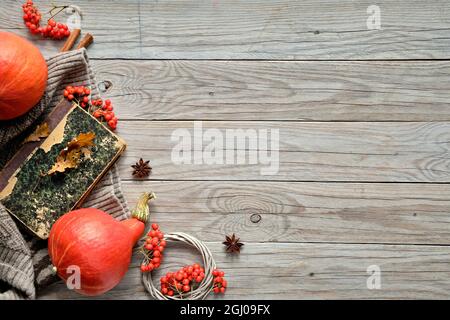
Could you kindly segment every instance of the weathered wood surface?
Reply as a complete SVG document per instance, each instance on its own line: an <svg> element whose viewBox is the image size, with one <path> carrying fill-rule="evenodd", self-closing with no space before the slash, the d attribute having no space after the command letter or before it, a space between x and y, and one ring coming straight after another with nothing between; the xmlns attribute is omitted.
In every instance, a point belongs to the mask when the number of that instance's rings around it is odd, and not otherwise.
<svg viewBox="0 0 450 320"><path fill-rule="evenodd" d="M225 298L232 299L373 299L381 298L398 299L449 299L450 275L450 248L437 246L408 246L321 244L281 243L250 243L246 244L241 255L232 257L224 253L222 244L209 242L208 244L218 264L226 272L230 285ZM102 299L150 299L141 282L140 272L138 268L141 259L136 252L131 268L122 282L113 290L97 298ZM163 267L155 274L156 284L164 271L175 270L184 265L196 262L200 259L197 253L189 248L169 245ZM67 289L63 283L59 282L41 293L40 299L87 299ZM366 269L372 265L378 265L381 270L381 290L368 290L367 285L368 274ZM218 300L223 297L210 297Z"/></svg>
<svg viewBox="0 0 450 320"><path fill-rule="evenodd" d="M437 121L450 120L450 63L446 61L404 61L326 62L226 61L170 61L102 60L93 62L98 81L112 84L106 94L119 106L118 113L121 119L174 120L192 119L213 120L270 120L323 121Z"/></svg>
<svg viewBox="0 0 450 320"><path fill-rule="evenodd" d="M90 52L91 58L197 59L298 59L321 60L352 59L449 59L450 2L443 0L425 2L418 0L384 0L375 2L368 0L361 1L345 0L309 0L305 1L279 0L275 1L253 0L200 0L178 1L164 0L142 1L138 0L116 1L98 0L94 2L86 0L77 0L84 13L83 28L95 35L95 43ZM0 29L7 29L26 35L22 21L18 0L3 0L0 12ZM381 30L369 30L367 26L367 7L376 4L381 8ZM40 41L40 46L47 56L54 52L56 44L48 41ZM43 9L49 5L37 0Z"/></svg>
<svg viewBox="0 0 450 320"><path fill-rule="evenodd" d="M179 180L272 180L295 181L425 182L450 182L449 157L450 122L415 123L411 122L287 122L231 122L213 121L203 122L203 132L210 128L219 129L224 136L227 129L251 129L258 130L262 129L279 130L279 169L276 175L262 175L260 169L270 167L264 164L250 164L236 165L236 161L228 165L225 160L227 150L235 151L237 147L232 148L223 143L223 164L175 164L172 158L172 150L179 142L179 138L171 142L171 136L176 129L188 129L192 138L194 134L194 121L122 121L118 132L128 143L127 153L118 161L122 176L130 175L130 166L141 157L145 157L152 161L154 169L150 179ZM259 137L273 147L270 135L263 134ZM264 148L257 147L257 151L266 152ZM249 151L239 149L248 155ZM203 148L209 143L205 142Z"/></svg>
<svg viewBox="0 0 450 320"><path fill-rule="evenodd" d="M259 298L318 299L331 298L448 299L450 290L450 184L449 154L450 128L450 63L450 1L440 0L425 3L419 0L354 1L350 0L262 1L215 0L207 1L76 0L83 11L83 31L94 34L95 42L88 51L98 81L110 87L103 95L112 99L120 120L118 133L128 141L127 153L119 162L125 196L133 206L140 191L153 190L159 195L151 207L153 217L165 231L185 231L207 241L220 267L228 273L230 287L226 298L249 299ZM171 159L173 130L181 128L193 130L193 120L203 120L204 129L278 129L280 133L279 173L272 176L260 175L261 165L175 165ZM14 32L33 40L46 56L54 55L64 43L44 40L29 35L23 24L19 0L5 0L0 2L0 29ZM117 288L99 298L110 299L150 299L140 282L139 256L135 254L131 270ZM197 261L196 253L181 248L169 250L162 271ZM240 256L231 257L223 252L222 236L236 232L246 245ZM59 282L39 294L40 299L83 299ZM131 178L131 165L141 157L152 161L153 172L149 179L138 181ZM382 290L367 290L367 268L379 264L382 274ZM381 30L367 30L367 6L377 4L381 11ZM49 2L35 0L44 12Z"/></svg>
<svg viewBox="0 0 450 320"><path fill-rule="evenodd" d="M146 181L139 183L128 179L123 185L124 194L133 208L141 192L154 191L157 195L157 199L151 203L151 220L158 222L163 230L170 232L185 231L205 241L222 241L224 234L236 233L246 242L320 242L361 243L422 244L450 245L450 210L450 185L424 184L334 183L236 182L204 181Z"/></svg>

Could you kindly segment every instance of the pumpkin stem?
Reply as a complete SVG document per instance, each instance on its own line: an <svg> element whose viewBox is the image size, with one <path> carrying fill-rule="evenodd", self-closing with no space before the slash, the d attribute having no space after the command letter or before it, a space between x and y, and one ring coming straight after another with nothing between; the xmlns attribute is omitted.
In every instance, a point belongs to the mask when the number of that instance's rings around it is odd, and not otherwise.
<svg viewBox="0 0 450 320"><path fill-rule="evenodd" d="M150 214L148 205L148 201L156 198L156 196L153 192L147 193L149 192L146 192L141 195L135 208L132 212L132 217L137 219L143 222L144 223L146 223L148 219Z"/></svg>

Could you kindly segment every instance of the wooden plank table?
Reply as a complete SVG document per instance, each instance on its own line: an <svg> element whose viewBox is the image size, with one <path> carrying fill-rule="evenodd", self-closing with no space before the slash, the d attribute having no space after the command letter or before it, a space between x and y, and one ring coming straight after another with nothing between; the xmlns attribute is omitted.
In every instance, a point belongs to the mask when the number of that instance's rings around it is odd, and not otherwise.
<svg viewBox="0 0 450 320"><path fill-rule="evenodd" d="M83 31L95 34L95 44L89 48L89 55L104 97L113 99L120 119L118 133L128 141L128 150L119 162L125 196L132 207L141 191L152 190L159 196L151 207L153 219L167 232L185 231L207 242L220 266L228 275L230 287L225 297L238 299L411 298L450 298L450 104L450 1L440 0L425 3L419 0L377 0L381 15L381 30L367 28L367 9L374 1L330 0L291 1L231 0L140 1L76 0L83 11ZM208 165L176 164L171 159L173 131L180 128L192 130L195 120L201 120L205 129L279 129L279 172L275 175L261 175L259 165L216 164ZM111 299L150 299L140 281L139 256L136 252L128 274L116 288L100 298ZM0 27L30 38L21 21L20 1L6 0L0 3ZM163 271L198 260L197 254L184 247L168 248ZM60 282L39 293L41 299L83 299ZM142 182L132 179L130 165L141 157L151 160L153 174ZM235 232L246 243L240 256L225 254L222 242L225 235ZM381 289L368 289L368 266L380 266ZM47 57L56 53L61 44L50 41L34 40ZM224 145L223 151L234 151Z"/></svg>

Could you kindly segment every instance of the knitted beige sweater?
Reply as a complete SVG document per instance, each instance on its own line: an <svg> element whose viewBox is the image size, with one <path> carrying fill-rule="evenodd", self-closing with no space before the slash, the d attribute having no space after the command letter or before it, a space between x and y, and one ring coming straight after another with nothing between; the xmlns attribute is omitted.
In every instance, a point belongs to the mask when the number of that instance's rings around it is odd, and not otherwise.
<svg viewBox="0 0 450 320"><path fill-rule="evenodd" d="M52 268L47 251L47 243L19 230L19 227L0 203L0 299L35 299L37 289L57 280L52 272ZM36 126L61 99L63 88L67 85L86 85L92 87L92 94L94 98L98 97L98 92L93 74L91 70L85 49L81 49L59 54L47 60L49 76L45 95L41 100L30 112L16 120L0 122L0 170L17 149L24 136L32 132ZM114 166L98 185L84 204L85 207L94 207L104 210L120 220L129 215L129 211L120 187L120 180L117 170Z"/></svg>

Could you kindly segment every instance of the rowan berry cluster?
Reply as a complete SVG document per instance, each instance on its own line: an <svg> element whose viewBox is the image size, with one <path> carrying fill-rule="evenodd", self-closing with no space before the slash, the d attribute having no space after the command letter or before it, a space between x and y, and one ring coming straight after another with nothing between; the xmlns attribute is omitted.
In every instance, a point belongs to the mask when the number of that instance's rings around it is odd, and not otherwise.
<svg viewBox="0 0 450 320"><path fill-rule="evenodd" d="M92 114L96 118L101 122L105 122L114 131L117 127L118 119L113 111L113 107L111 101L108 99L104 101L101 99L95 99L91 100L89 97L92 91L87 87L83 86L72 86L68 85L65 89L63 94L66 99L70 101L75 101L78 105Z"/></svg>
<svg viewBox="0 0 450 320"><path fill-rule="evenodd" d="M108 99L107 99L103 101L102 99L92 100L92 105L98 108L93 112L93 116L101 121L102 121L106 122L111 129L115 130L117 127L118 119L113 111L113 107L110 100Z"/></svg>
<svg viewBox="0 0 450 320"><path fill-rule="evenodd" d="M68 37L70 35L70 31L67 25L62 23L58 23L52 19L49 19L46 26L40 26L42 15L34 4L32 0L28 0L22 5L23 13L24 11L23 19L27 28L29 29L32 34L40 34L44 37L48 37L53 39L58 40Z"/></svg>
<svg viewBox="0 0 450 320"><path fill-rule="evenodd" d="M144 262L142 263L140 268L142 272L150 272L160 267L162 260L162 254L164 250L166 245L166 241L164 239L164 234L161 232L158 224L153 223L151 227L153 229L148 232L146 241L143 246L142 250L145 256Z"/></svg>
<svg viewBox="0 0 450 320"><path fill-rule="evenodd" d="M225 293L227 285L227 281L224 279L225 273L222 271L218 269L214 269L216 270L213 270L212 274L214 277L214 281L213 279L214 284L213 288L213 292L217 294L220 293Z"/></svg>
<svg viewBox="0 0 450 320"><path fill-rule="evenodd" d="M182 297L182 295L194 290L198 287L205 277L205 270L198 264L193 264L182 268L175 272L169 272L164 276L160 278L161 288L161 293L168 296L172 296L176 295ZM224 278L225 273L216 268L212 273L214 277L213 284L213 292L217 294L226 292L227 282Z"/></svg>
<svg viewBox="0 0 450 320"><path fill-rule="evenodd" d="M172 296L176 293L177 295L181 295L190 291L197 286L202 282L205 276L204 269L198 264L194 264L192 265L183 267L176 272L169 272L164 276L160 278L161 286L161 292L165 295Z"/></svg>

